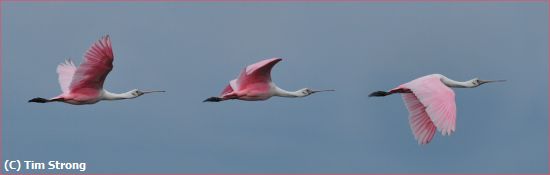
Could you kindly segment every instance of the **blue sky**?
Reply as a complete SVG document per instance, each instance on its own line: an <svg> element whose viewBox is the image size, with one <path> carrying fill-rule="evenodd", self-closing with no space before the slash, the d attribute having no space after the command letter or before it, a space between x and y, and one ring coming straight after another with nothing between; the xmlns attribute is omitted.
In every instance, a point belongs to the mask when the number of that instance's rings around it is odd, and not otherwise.
<svg viewBox="0 0 550 175"><path fill-rule="evenodd" d="M359 2L337 3L177 3L31 3L4 2L2 8L2 125L3 159L46 161L88 162L87 173L548 173L548 78L548 4L535 2L434 3L363 3ZM438 134L429 145L418 146L408 126L407 112L400 97L366 98L371 91L389 89L418 77L438 72L456 80L468 80L475 77L486 79L507 79L506 83L484 85L475 89L455 89L458 112L456 133L449 137ZM111 34L115 56L115 66L104 86L112 92L124 92L131 89L163 89L168 93L144 96L134 100L107 102L84 106L61 104L28 104L27 100L38 96L51 97L60 94L55 67L67 57L79 63L83 54L92 43L104 34ZM301 99L274 98L261 102L232 101L221 103L200 103L206 98L217 94L248 64L270 57L285 58L272 71L273 80L281 87L290 90L304 88L335 88L337 92L317 94ZM32 173L55 173L59 171L25 171Z"/></svg>

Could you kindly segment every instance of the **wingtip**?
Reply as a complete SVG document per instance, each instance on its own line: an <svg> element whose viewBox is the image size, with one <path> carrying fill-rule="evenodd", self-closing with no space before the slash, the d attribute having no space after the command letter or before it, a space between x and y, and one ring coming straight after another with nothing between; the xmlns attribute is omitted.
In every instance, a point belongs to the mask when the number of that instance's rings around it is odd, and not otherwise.
<svg viewBox="0 0 550 175"><path fill-rule="evenodd" d="M270 59L273 61L276 62L282 61L284 59L280 57L274 57Z"/></svg>
<svg viewBox="0 0 550 175"><path fill-rule="evenodd" d="M101 41L109 41L110 40L110 36L111 35L107 34L103 36L102 36L100 40Z"/></svg>
<svg viewBox="0 0 550 175"><path fill-rule="evenodd" d="M421 140L419 140L417 141L418 145L420 145L421 146L429 144L431 141L432 140L423 140L425 141Z"/></svg>
<svg viewBox="0 0 550 175"><path fill-rule="evenodd" d="M282 61L284 59L282 58L277 57L270 59L273 60L269 62L272 64L277 64L277 63Z"/></svg>

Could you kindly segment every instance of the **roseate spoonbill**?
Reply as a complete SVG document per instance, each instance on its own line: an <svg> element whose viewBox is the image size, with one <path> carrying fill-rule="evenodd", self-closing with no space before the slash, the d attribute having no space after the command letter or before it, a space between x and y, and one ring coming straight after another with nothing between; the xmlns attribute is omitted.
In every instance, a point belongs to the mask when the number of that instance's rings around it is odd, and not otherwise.
<svg viewBox="0 0 550 175"><path fill-rule="evenodd" d="M28 102L44 103L51 102L62 102L75 105L94 104L101 100L113 100L132 99L148 93L159 92L165 92L163 91L142 91L135 89L122 94L113 93L103 89L103 85L108 73L112 70L114 57L111 44L110 37L106 35L92 45L84 55L84 60L78 68L75 65L71 60L67 60L57 66L58 80L62 90L62 94L52 98L48 99L38 97L30 100Z"/></svg>
<svg viewBox="0 0 550 175"><path fill-rule="evenodd" d="M286 97L292 98L299 97L305 97L318 92L331 91L335 90L312 90L308 88L304 88L293 92L287 91L280 88L273 83L271 79L271 71L275 64L276 64L282 60L281 58L272 58L255 63L244 68L237 79L232 80L221 93L220 97L210 97L202 102L218 102L226 100L235 99L249 101L257 101L266 100L273 96Z"/></svg>
<svg viewBox="0 0 550 175"><path fill-rule="evenodd" d="M477 78L462 82L456 81L448 78L440 74L433 74L422 77L401 85L387 92L383 91L377 91L370 94L369 97L378 97L387 96L396 93L401 93L405 104L409 112L409 123L416 140L418 141L418 144L426 144L430 142L435 134L436 128L444 135L449 135L455 131L456 121L456 115L455 94L451 88L474 88L486 83L501 82L506 80L481 80Z"/></svg>

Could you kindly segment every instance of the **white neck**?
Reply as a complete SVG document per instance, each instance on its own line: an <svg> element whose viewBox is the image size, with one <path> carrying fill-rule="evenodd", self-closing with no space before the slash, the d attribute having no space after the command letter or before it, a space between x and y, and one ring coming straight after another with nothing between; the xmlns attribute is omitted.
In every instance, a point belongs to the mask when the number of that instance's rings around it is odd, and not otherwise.
<svg viewBox="0 0 550 175"><path fill-rule="evenodd" d="M444 76L441 76L441 81L447 86L453 88L470 88L477 87L472 82L472 80L465 81L463 82L453 80L448 78Z"/></svg>
<svg viewBox="0 0 550 175"><path fill-rule="evenodd" d="M285 97L294 98L299 97L303 97L307 95L305 94L303 94L300 90L292 92L291 91L287 91L276 86L275 87L275 91L274 96Z"/></svg>
<svg viewBox="0 0 550 175"><path fill-rule="evenodd" d="M103 90L102 99L103 100L118 100L127 99L136 98L134 97L136 96L132 95L132 91L124 92L126 93L121 93L119 94L110 92L106 90Z"/></svg>

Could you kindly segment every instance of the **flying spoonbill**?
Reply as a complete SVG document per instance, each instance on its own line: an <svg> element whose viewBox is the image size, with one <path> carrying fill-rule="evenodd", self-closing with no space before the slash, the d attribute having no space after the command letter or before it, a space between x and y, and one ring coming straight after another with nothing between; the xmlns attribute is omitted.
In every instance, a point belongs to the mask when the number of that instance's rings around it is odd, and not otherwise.
<svg viewBox="0 0 550 175"><path fill-rule="evenodd" d="M108 73L112 70L114 57L111 44L110 37L106 35L92 45L84 55L84 60L78 68L71 60L67 60L57 66L58 80L62 90L62 94L52 98L48 99L38 97L30 100L28 102L44 103L53 102L62 102L75 105L93 104L103 100L113 100L132 99L148 93L159 92L165 92L163 91L141 91L136 89L120 94L110 92L102 88Z"/></svg>
<svg viewBox="0 0 550 175"><path fill-rule="evenodd" d="M477 78L462 82L456 81L448 78L440 74L433 74L422 77L401 85L387 92L383 91L377 91L370 94L369 97L378 97L387 96L396 93L401 93L405 104L409 113L409 123L416 140L418 141L418 144L426 144L431 141L437 129L444 135L449 135L455 131L456 121L456 113L455 94L451 88L474 88L486 83L501 82L506 80L481 80Z"/></svg>
<svg viewBox="0 0 550 175"><path fill-rule="evenodd" d="M271 77L271 71L275 64L276 64L282 60L281 58L273 58L271 59L267 59L248 66L242 70L238 78L231 81L222 92L219 97L210 97L202 102L217 102L234 99L249 101L257 101L266 100L274 96L294 98L297 97L305 97L318 92L331 91L335 90L312 90L308 88L304 88L296 91L287 91L280 88L273 83Z"/></svg>

